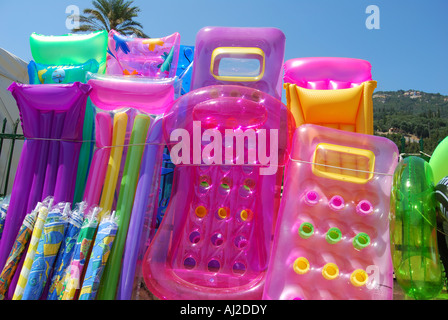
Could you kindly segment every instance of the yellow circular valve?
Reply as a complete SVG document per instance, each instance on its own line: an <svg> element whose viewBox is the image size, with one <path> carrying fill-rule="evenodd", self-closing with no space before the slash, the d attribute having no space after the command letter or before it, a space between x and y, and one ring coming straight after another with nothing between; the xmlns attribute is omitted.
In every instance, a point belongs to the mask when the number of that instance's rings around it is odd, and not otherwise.
<svg viewBox="0 0 448 320"><path fill-rule="evenodd" d="M360 287L366 284L368 280L368 275L365 270L360 269L356 269L358 270L353 271L350 277L351 284L357 287Z"/></svg>
<svg viewBox="0 0 448 320"><path fill-rule="evenodd" d="M200 218L202 218L206 216L207 214L207 209L203 206L198 206L195 210L195 214Z"/></svg>
<svg viewBox="0 0 448 320"><path fill-rule="evenodd" d="M325 279L329 280L333 280L337 278L339 274L339 269L337 265L333 263L328 263L323 267L322 272L322 274Z"/></svg>
<svg viewBox="0 0 448 320"><path fill-rule="evenodd" d="M306 258L302 257L300 257L296 259L293 265L293 268L296 273L301 275L305 274L310 270L310 266L309 262Z"/></svg>
<svg viewBox="0 0 448 320"><path fill-rule="evenodd" d="M245 209L240 212L240 217L242 221L247 221L251 220L253 215L252 211L248 209Z"/></svg>
<svg viewBox="0 0 448 320"><path fill-rule="evenodd" d="M227 218L228 212L226 208L221 207L221 208L218 209L218 215L220 219L224 219Z"/></svg>

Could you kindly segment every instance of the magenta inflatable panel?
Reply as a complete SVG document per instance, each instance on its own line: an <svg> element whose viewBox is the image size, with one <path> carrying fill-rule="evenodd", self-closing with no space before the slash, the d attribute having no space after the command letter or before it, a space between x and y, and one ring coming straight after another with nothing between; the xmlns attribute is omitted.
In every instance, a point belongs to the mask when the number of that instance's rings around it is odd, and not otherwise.
<svg viewBox="0 0 448 320"><path fill-rule="evenodd" d="M392 299L393 291L393 271L390 251L389 230L389 217L390 195L393 173L398 161L398 150L394 143L386 138L338 130L309 124L305 124L295 130L290 159L287 164L282 198L274 241L263 298L277 300L303 299L308 300L333 299L337 300L354 299Z"/></svg>
<svg viewBox="0 0 448 320"><path fill-rule="evenodd" d="M175 98L175 78L159 79L155 79L144 77L127 77L111 75L106 75L87 73L88 84L92 87L90 97L95 106L103 110L111 111L125 107L131 107L150 114L162 114L168 109Z"/></svg>
<svg viewBox="0 0 448 320"><path fill-rule="evenodd" d="M72 202L74 193L79 154L82 143L82 136L85 110L87 99L91 90L89 85L78 82L71 84L57 84L35 85L20 84L13 82L8 89L16 100L20 114L20 118L25 140L19 162L13 186L3 234L0 244L0 264L4 264L14 244L14 240L27 213L31 212L38 202L49 196L54 197L54 202Z"/></svg>
<svg viewBox="0 0 448 320"><path fill-rule="evenodd" d="M359 59L334 57L308 57L306 58L297 58L286 61L284 65L284 75L283 79L285 83L295 84L300 87L319 90L351 88L359 85L363 82L372 80L371 69L371 64L367 61Z"/></svg>
<svg viewBox="0 0 448 320"><path fill-rule="evenodd" d="M247 86L267 93L280 100L282 91L282 70L285 45L285 36L281 30L274 28L248 28L226 27L204 27L197 34L196 39L191 88L195 89L212 85L229 84Z"/></svg>

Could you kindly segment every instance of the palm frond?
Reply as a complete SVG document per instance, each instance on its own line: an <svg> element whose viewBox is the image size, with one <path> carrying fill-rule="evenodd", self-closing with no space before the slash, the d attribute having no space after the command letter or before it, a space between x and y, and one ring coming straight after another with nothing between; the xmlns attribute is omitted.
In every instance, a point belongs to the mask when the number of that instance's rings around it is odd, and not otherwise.
<svg viewBox="0 0 448 320"><path fill-rule="evenodd" d="M149 36L144 33L142 24L133 19L138 17L138 13L141 11L139 7L133 5L134 1L114 0L92 0L93 9L88 8L83 10L83 14L78 18L81 24L79 28L73 31L77 32L103 30L109 31L113 29L125 35L135 34L140 37L144 37L149 38Z"/></svg>
<svg viewBox="0 0 448 320"><path fill-rule="evenodd" d="M84 9L83 12L86 15L90 18L92 22L99 23L96 21L99 21L104 28L108 30L109 28L110 30L110 25L108 20L101 11L96 10L92 9Z"/></svg>
<svg viewBox="0 0 448 320"><path fill-rule="evenodd" d="M151 38L146 34L141 30L141 29L133 27L128 27L124 28L120 28L119 30L116 30L122 34L130 35L134 34L138 37L143 38Z"/></svg>

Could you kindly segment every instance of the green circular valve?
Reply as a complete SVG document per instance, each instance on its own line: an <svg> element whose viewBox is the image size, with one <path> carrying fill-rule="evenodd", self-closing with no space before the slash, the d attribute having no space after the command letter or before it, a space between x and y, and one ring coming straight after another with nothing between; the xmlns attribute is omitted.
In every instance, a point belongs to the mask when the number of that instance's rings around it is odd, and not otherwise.
<svg viewBox="0 0 448 320"><path fill-rule="evenodd" d="M359 233L354 237L353 241L353 245L357 250L361 250L369 246L370 242L370 237L365 233Z"/></svg>
<svg viewBox="0 0 448 320"><path fill-rule="evenodd" d="M305 222L300 225L298 233L299 233L300 237L301 237L304 239L306 239L312 236L314 232L314 227L311 223L307 222Z"/></svg>
<svg viewBox="0 0 448 320"><path fill-rule="evenodd" d="M337 228L330 228L327 233L326 236L326 241L331 244L335 244L341 240L342 238L342 232Z"/></svg>
<svg viewBox="0 0 448 320"><path fill-rule="evenodd" d="M208 182L206 181L201 181L200 184L200 186L204 188L208 188L210 186Z"/></svg>

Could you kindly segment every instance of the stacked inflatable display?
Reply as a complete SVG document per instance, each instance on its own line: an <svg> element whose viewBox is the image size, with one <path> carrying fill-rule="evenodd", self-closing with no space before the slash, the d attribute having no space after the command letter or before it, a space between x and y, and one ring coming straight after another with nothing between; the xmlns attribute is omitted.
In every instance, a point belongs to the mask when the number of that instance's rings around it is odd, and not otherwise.
<svg viewBox="0 0 448 320"><path fill-rule="evenodd" d="M448 170L444 164L445 140L439 145L429 163L413 156L400 160L397 147L390 140L373 135L373 95L377 82L373 80L370 63L361 59L327 57L284 60L286 37L279 28L205 27L198 32L195 46L182 46L179 33L149 39L126 36L112 30L79 35L48 36L31 34L30 41L33 58L28 67L30 84L12 84L10 90L18 105L26 139L12 190L0 245L0 262L4 267L0 277L0 299L94 300L141 299L143 285L156 299L258 299L275 300L330 299L392 299L394 282L413 299L433 299L443 289L446 241L442 235L448 204ZM174 164L170 169L163 166L168 159ZM284 88L287 105L280 102ZM163 178L168 171L174 178Z"/></svg>

